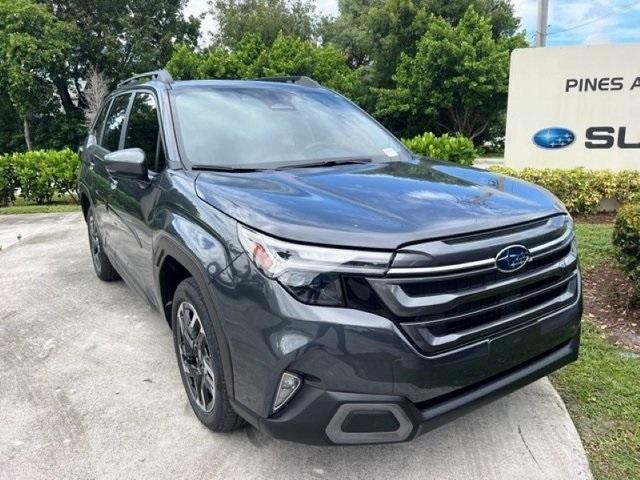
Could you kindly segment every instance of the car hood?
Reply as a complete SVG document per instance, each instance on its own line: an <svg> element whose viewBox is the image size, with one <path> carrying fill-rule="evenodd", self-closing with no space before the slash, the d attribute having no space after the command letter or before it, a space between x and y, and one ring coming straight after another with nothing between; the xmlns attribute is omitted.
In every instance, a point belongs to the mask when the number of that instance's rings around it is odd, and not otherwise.
<svg viewBox="0 0 640 480"><path fill-rule="evenodd" d="M564 212L562 205L546 191L532 184L482 170L422 159L414 162L379 163L236 173L202 172L196 179L196 192L202 200L246 225L276 237L313 244L381 249L393 249L409 243L502 227Z"/></svg>

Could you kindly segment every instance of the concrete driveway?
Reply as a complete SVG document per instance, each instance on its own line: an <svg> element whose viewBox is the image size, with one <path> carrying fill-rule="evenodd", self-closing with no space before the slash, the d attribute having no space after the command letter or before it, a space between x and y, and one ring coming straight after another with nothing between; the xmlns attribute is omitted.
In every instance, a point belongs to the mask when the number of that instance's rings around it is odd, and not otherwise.
<svg viewBox="0 0 640 480"><path fill-rule="evenodd" d="M559 396L546 378L407 444L375 446L313 447L272 440L249 427L230 434L214 434L202 427L190 410L177 369L169 328L159 314L134 295L123 282L103 283L93 274L84 224L79 213L0 217L0 346L0 479L104 478L277 479L529 479L591 479L581 442Z"/></svg>

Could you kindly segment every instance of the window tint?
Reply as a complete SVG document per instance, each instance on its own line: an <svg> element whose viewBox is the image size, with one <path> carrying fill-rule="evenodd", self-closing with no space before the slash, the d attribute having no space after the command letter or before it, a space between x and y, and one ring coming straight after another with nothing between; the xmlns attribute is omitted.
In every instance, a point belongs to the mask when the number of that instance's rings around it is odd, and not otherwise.
<svg viewBox="0 0 640 480"><path fill-rule="evenodd" d="M153 95L148 93L137 93L133 103L127 126L124 148L141 148L145 153L147 168L154 171L156 170L156 159L162 150L162 146L159 137L159 124L155 99Z"/></svg>
<svg viewBox="0 0 640 480"><path fill-rule="evenodd" d="M107 101L102 107L100 111L94 124L93 132L95 136L97 142L100 143L103 128L110 101Z"/></svg>
<svg viewBox="0 0 640 480"><path fill-rule="evenodd" d="M106 120L104 131L102 135L101 144L103 147L110 151L118 150L120 136L130 96L131 95L122 95L115 98L113 102Z"/></svg>

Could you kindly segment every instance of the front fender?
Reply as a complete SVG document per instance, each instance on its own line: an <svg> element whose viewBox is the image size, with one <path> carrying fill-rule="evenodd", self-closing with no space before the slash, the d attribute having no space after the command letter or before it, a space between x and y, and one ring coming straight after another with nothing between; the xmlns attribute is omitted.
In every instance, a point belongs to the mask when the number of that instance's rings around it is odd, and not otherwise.
<svg viewBox="0 0 640 480"><path fill-rule="evenodd" d="M197 222L184 216L174 213L166 214L164 227L160 230L153 243L153 265L155 288L158 304L169 324L172 320L167 317L167 310L162 299L160 284L160 273L163 263L170 256L183 266L196 281L203 295L207 309L211 317L220 350L222 365L229 392L233 398L233 373L231 357L227 339L217 304L213 280L224 271L239 253L225 241L224 237L235 230L235 225L227 224L220 232L213 234Z"/></svg>

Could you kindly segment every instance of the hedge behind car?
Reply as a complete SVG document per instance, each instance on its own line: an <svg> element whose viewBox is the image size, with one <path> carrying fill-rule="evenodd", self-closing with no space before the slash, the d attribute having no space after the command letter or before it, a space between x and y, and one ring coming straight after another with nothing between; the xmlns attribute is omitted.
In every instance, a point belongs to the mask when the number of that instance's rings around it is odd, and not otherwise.
<svg viewBox="0 0 640 480"><path fill-rule="evenodd" d="M402 139L402 143L414 153L435 159L457 163L464 165L472 165L476 155L476 151L471 140L461 135L452 135L444 134L439 137L429 132L423 134L409 139Z"/></svg>
<svg viewBox="0 0 640 480"><path fill-rule="evenodd" d="M571 213L586 214L595 213L603 199L612 198L622 203L636 199L640 200L640 171L632 170L616 172L608 170L591 170L584 168L564 169L542 168L544 169L527 168L519 170L501 166L491 167L491 171L514 177L540 185L550 191L560 199Z"/></svg>
<svg viewBox="0 0 640 480"><path fill-rule="evenodd" d="M0 156L0 206L5 206L14 201L15 199L15 194L19 184L18 176L14 162L11 161L11 155L6 155L4 156Z"/></svg>
<svg viewBox="0 0 640 480"><path fill-rule="evenodd" d="M61 150L39 150L0 156L0 204L5 205L14 201L18 188L22 197L40 204L50 203L55 195L70 195L77 200L77 175L79 160L76 153L69 148Z"/></svg>
<svg viewBox="0 0 640 480"><path fill-rule="evenodd" d="M617 214L613 235L613 242L617 250L618 258L621 266L629 275L635 287L635 302L640 301L640 201L628 203L620 208Z"/></svg>

